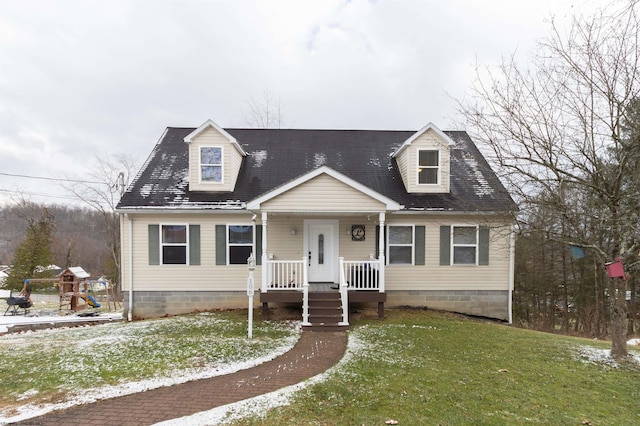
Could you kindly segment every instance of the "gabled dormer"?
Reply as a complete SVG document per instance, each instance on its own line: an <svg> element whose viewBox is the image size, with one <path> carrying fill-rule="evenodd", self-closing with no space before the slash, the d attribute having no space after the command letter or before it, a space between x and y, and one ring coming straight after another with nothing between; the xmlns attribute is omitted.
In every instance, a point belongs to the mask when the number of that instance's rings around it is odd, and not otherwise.
<svg viewBox="0 0 640 426"><path fill-rule="evenodd" d="M406 189L408 193L448 193L450 189L450 154L453 141L444 133L433 124L429 123L404 142L391 156L395 158Z"/></svg>
<svg viewBox="0 0 640 426"><path fill-rule="evenodd" d="M189 144L189 190L194 191L219 192L230 192L234 191L239 171L242 164L243 157L247 155L235 138L211 120L208 120L184 138L185 142Z"/></svg>

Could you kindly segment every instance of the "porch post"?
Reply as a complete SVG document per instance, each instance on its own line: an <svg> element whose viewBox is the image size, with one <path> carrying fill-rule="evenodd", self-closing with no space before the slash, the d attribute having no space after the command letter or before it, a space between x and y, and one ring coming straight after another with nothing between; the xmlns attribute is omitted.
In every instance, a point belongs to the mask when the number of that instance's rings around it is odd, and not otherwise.
<svg viewBox="0 0 640 426"><path fill-rule="evenodd" d="M267 212L262 211L261 215L262 225L262 251L261 255L262 263L261 286L261 291L266 293L267 289L267 281L270 270L270 267L267 263Z"/></svg>
<svg viewBox="0 0 640 426"><path fill-rule="evenodd" d="M379 252L378 257L380 261L379 278L379 292L384 293L385 291L385 266L386 262L385 255L384 239L385 227L385 220L386 216L385 212L379 212L379 226L380 228L378 245L379 247Z"/></svg>

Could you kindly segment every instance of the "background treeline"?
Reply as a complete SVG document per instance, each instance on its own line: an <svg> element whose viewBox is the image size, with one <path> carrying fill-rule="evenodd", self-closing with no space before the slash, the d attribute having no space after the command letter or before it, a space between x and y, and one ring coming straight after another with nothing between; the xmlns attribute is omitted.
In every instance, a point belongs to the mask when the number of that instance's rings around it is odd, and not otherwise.
<svg viewBox="0 0 640 426"><path fill-rule="evenodd" d="M604 337L608 335L611 316L611 306L612 300L609 296L608 278L604 266L596 255L588 249L583 250L584 258L572 256L571 247L551 239L542 233L531 230L520 230L516 240L516 258L513 303L514 324L522 327L592 337ZM640 313L638 299L638 278L628 267L628 262L625 266L627 276L625 296L628 320L627 325L629 335L640 332Z"/></svg>
<svg viewBox="0 0 640 426"><path fill-rule="evenodd" d="M45 209L50 216L53 226L51 244L51 259L52 263L63 268L69 266L81 266L92 275L104 275L113 280L115 276L115 270L108 245L109 236L107 231L103 214L92 209L72 206L52 205L44 205L31 202L24 202L17 204L0 206L0 264L9 266L13 263L16 250L26 238L29 221L38 221Z"/></svg>

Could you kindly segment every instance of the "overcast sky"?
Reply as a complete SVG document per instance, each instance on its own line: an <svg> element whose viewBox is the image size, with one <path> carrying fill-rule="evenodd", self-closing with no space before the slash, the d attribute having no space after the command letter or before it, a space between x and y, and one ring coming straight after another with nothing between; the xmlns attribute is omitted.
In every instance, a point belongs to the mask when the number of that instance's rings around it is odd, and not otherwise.
<svg viewBox="0 0 640 426"><path fill-rule="evenodd" d="M549 34L549 18L565 19L573 11L575 0L332 1L111 1L0 0L0 200L9 196L59 204L69 202L56 182L7 176L16 175L85 179L98 160L125 153L134 156L142 164L166 126L197 127L209 118L223 127L245 127L249 102L262 100L265 90L280 99L285 127L300 128L383 129L418 130L430 121L444 130L451 129L456 118L456 99L461 98L473 79L475 62L491 65L517 50L520 57L528 56L536 40Z"/></svg>

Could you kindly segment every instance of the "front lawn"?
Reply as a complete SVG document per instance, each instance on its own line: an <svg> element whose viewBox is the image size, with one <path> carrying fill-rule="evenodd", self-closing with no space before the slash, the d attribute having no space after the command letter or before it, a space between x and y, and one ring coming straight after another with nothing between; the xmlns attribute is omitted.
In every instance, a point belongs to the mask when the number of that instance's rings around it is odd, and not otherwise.
<svg viewBox="0 0 640 426"><path fill-rule="evenodd" d="M182 316L129 323L117 323L70 329L57 329L0 336L0 423L20 413L38 411L41 404L49 404L49 408L60 408L82 402L135 392L197 378L209 377L237 370L286 351L297 341L300 331L296 323L256 321L251 342L247 338L247 311L227 311Z"/></svg>
<svg viewBox="0 0 640 426"><path fill-rule="evenodd" d="M238 425L285 424L314 425L382 425L396 421L401 425L516 424L617 425L640 424L640 366L637 359L621 365L606 357L608 343L529 331L497 324L419 310L387 310L387 318L383 323L375 320L361 322L352 328L347 359L328 374L326 379L290 396L290 405L270 410L264 418L259 416L238 421Z"/></svg>
<svg viewBox="0 0 640 426"><path fill-rule="evenodd" d="M302 386L287 389L233 405L227 410L176 420L177 424L217 424L222 417L239 425L287 424L306 425L382 425L396 421L401 425L514 424L620 425L640 424L640 370L637 347L630 361L618 363L607 357L609 343L522 330L504 325L422 310L392 310L386 310L387 320L353 319L347 354L340 364ZM208 377L246 367L286 350L294 344L299 335L298 323L255 321L253 342L246 339L246 311L228 311L72 329L0 336L0 422L38 411L37 406L60 408L94 399L129 393L186 380Z"/></svg>

